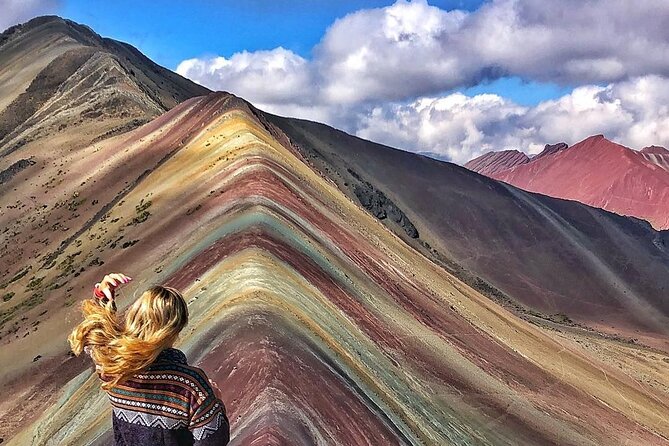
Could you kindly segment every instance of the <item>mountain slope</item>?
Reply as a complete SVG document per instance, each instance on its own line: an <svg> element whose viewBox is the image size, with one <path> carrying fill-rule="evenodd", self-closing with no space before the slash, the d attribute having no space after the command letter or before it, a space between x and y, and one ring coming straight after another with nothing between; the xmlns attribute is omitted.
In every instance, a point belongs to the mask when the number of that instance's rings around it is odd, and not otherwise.
<svg viewBox="0 0 669 446"><path fill-rule="evenodd" d="M99 36L89 28L55 16L35 18L25 24L10 28L0 35L0 137L0 157L5 158L23 146L47 137L55 140L53 144L56 149L65 144L75 149L98 139L123 132L146 122L190 97L206 94L208 90L155 64L129 45Z"/></svg>
<svg viewBox="0 0 669 446"><path fill-rule="evenodd" d="M65 336L81 318L77 304L106 271L124 271L135 279L120 291L118 307L123 308L153 282L181 288L189 302L190 321L178 343L192 363L205 368L222 389L236 445L393 444L669 445L667 352L613 339L569 323L557 311L583 314L582 319L666 348L666 302L660 293L667 284L667 233L654 231L648 224L571 202L527 193L456 166L364 141L322 125L266 115L236 96L220 92L168 104L170 75L154 71L140 54L131 66L113 42L100 45L89 28L50 18L31 23L43 37L31 38L29 26L12 46L25 39L53 54L65 42L68 49L32 66L28 54L6 67L19 74L24 65L37 73L7 103L32 107L29 122L6 126L7 135L1 144L0 201L3 230L0 272L0 442L14 445L111 444L111 409L88 360L70 356ZM512 301L547 309L544 314L517 311ZM185 87L179 100L194 92ZM30 95L20 96L37 80Z"/></svg>
<svg viewBox="0 0 669 446"><path fill-rule="evenodd" d="M658 166L667 171L669 171L669 150L663 147L655 146L651 146L643 148L639 151L645 159L650 162Z"/></svg>
<svg viewBox="0 0 669 446"><path fill-rule="evenodd" d="M528 163L489 173L473 168L474 170L526 190L560 198L575 200L620 214L646 219L657 229L669 229L669 173L668 166L669 152L662 148L650 148L643 151L636 151L607 140L601 135L589 138L569 148L547 156L533 159Z"/></svg>
<svg viewBox="0 0 669 446"><path fill-rule="evenodd" d="M285 131L304 156L358 202L355 191L361 182L369 182L391 200L417 229L419 239L404 237L412 246L443 264L473 285L502 301L515 301L554 320L570 319L607 332L640 339L653 345L669 348L667 328L669 309L666 292L669 287L669 231L657 232L644 222L619 216L577 203L529 193L485 177L458 166L362 140L324 125L295 119L271 117L272 122ZM401 235L405 232L394 222L384 219L390 229ZM484 278L488 283L480 283L476 276Z"/></svg>
<svg viewBox="0 0 669 446"><path fill-rule="evenodd" d="M465 164L464 167L484 175L490 175L510 168L520 164L524 164L530 161L530 158L524 153L517 150L503 150L505 151L493 152L489 152L474 159Z"/></svg>
<svg viewBox="0 0 669 446"><path fill-rule="evenodd" d="M568 148L567 143L558 143L556 144L547 144L542 152L531 157L529 157L523 152L516 150L506 150L489 152L471 160L464 165L464 167L475 172L488 176L510 169L516 166L528 163L542 157L553 154Z"/></svg>
<svg viewBox="0 0 669 446"><path fill-rule="evenodd" d="M92 144L124 133L153 119L187 98L209 91L155 64L129 45L100 37L87 27L56 17L42 17L9 29L0 36L0 98L5 107L0 110L0 190L3 199L0 220L3 230L3 239L0 245L0 286L6 286L22 259L34 259L44 252L58 252L62 244L75 236L77 229L105 210L100 199L82 200L84 191L94 196L108 193L96 187L96 178L74 184L70 184L69 170L82 165L82 157L87 156ZM100 164L84 164L88 173L105 171L104 164L109 160L100 160Z"/></svg>
<svg viewBox="0 0 669 446"><path fill-rule="evenodd" d="M233 444L607 444L627 441L631 444L666 444L669 426L661 414L669 410L666 391L667 377L654 370L666 355L638 358L633 347L600 338L546 331L515 316L466 285L415 250L308 165L283 132L266 120L265 116L234 96L219 93L188 101L127 136L122 143L99 146L89 163L126 147L129 153L111 161L110 171L122 174L122 178L102 177L111 190L126 178L137 178L132 188L64 248L51 267L38 267L10 285L17 291L40 279L33 288L44 291L44 300L17 320L18 331L0 349L0 360L17 357L2 380L12 392L6 397L1 426L13 428L9 444L101 444L109 440L110 410L89 365L82 359L68 358L62 340L53 334L63 333L78 320L78 309L62 305L63 289L80 297L102 270L134 271L135 280L121 293L121 306L150 283L161 282L181 288L189 299L190 323L179 345L221 385L232 423ZM58 397L40 403L21 399L32 385L53 387ZM125 161L141 153L151 153L156 161L125 165ZM639 387L636 378L642 372L658 383ZM604 359L610 354L621 357L622 371ZM32 369L32 379L15 378ZM28 358L40 353L36 365ZM42 322L32 331L35 319Z"/></svg>

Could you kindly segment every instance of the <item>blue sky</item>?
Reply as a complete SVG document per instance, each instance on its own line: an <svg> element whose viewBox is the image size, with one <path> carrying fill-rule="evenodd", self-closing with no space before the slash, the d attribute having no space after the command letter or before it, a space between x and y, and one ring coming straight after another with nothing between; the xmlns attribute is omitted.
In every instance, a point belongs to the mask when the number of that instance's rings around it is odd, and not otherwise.
<svg viewBox="0 0 669 446"><path fill-rule="evenodd" d="M491 82L482 83L472 87L457 90L469 96L473 96L487 93L492 94L496 94L509 99L520 105L530 106L535 105L543 101L560 97L568 93L572 90L572 86L568 85L561 85L551 82L543 82L527 81L515 76L499 78Z"/></svg>
<svg viewBox="0 0 669 446"><path fill-rule="evenodd" d="M213 0L188 1L166 0L157 1L139 0L92 1L84 0L66 0L58 11L60 15L88 25L102 35L133 44L156 62L173 69L184 59L209 54L228 56L241 51L269 50L281 46L305 57L309 57L312 49L320 40L329 26L338 18L357 10L382 7L392 5L395 1L367 0L334 1L330 0L245 0L241 1ZM434 0L429 3L446 10L455 9L475 10L483 1L447 0Z"/></svg>

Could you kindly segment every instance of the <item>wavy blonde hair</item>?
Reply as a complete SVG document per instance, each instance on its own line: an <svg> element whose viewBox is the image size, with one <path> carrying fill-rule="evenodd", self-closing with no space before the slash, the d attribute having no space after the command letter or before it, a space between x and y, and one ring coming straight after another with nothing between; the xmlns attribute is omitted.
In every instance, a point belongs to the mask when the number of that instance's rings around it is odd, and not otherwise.
<svg viewBox="0 0 669 446"><path fill-rule="evenodd" d="M102 304L91 299L84 301L81 308L85 318L71 333L68 338L72 351L77 355L81 354L85 347L89 347L91 356L103 380L102 388L107 390L145 369L154 362L160 352L173 344L188 321L188 307L183 297L177 289L165 286L155 285L145 291L127 310L123 321L117 315L113 301Z"/></svg>

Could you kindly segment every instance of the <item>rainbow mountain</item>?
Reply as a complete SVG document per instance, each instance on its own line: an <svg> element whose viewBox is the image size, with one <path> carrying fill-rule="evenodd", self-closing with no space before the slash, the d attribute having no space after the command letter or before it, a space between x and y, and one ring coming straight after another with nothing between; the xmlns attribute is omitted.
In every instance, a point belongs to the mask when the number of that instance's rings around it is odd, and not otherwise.
<svg viewBox="0 0 669 446"><path fill-rule="evenodd" d="M156 66L122 44L103 39L81 25L50 16L24 25L0 38L2 69L19 71L33 55L20 49L48 40L52 51L23 83L41 94L39 104L20 92L1 103L0 125L9 130L0 142L3 239L1 249L0 355L3 398L0 413L0 435L7 444L110 444L111 410L89 362L69 354L65 337L79 319L77 304L106 271L121 271L136 279L120 293L121 308L154 282L179 287L188 298L191 318L178 346L221 386L231 422L232 445L363 445L669 444L668 305L669 235L643 222L577 203L525 192L451 164L368 142L320 124L270 115L228 92L210 92ZM9 122L8 108L35 110L20 127ZM62 74L56 88L43 86L41 74L47 68ZM61 44L91 56L73 61ZM71 75L52 65L64 53ZM72 98L100 98L99 102L84 106ZM74 92L84 84L90 87L83 96ZM98 69L92 62L102 59L108 68ZM91 117L86 107L103 112ZM127 60L119 48L136 56Z"/></svg>

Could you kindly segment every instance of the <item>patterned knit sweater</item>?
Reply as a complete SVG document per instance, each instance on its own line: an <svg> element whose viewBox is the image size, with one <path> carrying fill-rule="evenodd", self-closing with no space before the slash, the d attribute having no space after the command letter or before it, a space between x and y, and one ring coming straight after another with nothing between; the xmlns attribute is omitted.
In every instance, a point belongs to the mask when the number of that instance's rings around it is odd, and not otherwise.
<svg viewBox="0 0 669 446"><path fill-rule="evenodd" d="M144 372L136 375L109 390L108 395L113 408L114 446L146 445L175 446L189 445L198 446L223 446L229 443L229 424L224 403L216 397L205 373L200 369L188 365L184 353L177 349L169 348L162 351L154 363Z"/></svg>

